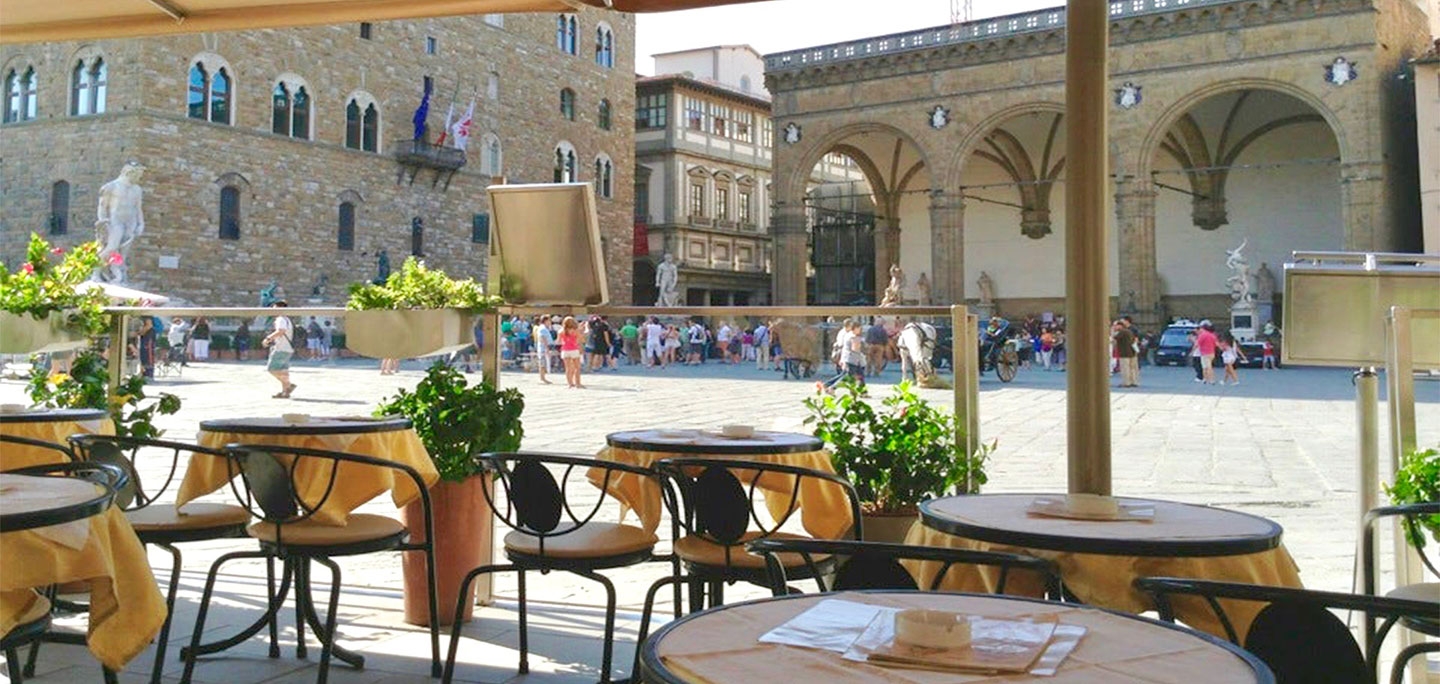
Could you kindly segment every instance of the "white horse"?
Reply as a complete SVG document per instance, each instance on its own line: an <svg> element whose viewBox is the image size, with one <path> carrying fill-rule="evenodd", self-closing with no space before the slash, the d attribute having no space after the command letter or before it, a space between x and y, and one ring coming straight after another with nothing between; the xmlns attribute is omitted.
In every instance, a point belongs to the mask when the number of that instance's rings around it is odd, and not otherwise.
<svg viewBox="0 0 1440 684"><path fill-rule="evenodd" d="M935 376L935 370L931 361L938 338L937 330L931 325L923 322L910 322L905 325L898 337L897 344L901 362L902 380L912 376L922 387Z"/></svg>

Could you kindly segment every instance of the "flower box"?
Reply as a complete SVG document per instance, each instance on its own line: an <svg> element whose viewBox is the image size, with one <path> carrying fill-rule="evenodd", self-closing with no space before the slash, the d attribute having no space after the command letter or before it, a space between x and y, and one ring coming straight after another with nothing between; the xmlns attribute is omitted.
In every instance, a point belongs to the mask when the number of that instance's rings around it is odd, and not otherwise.
<svg viewBox="0 0 1440 684"><path fill-rule="evenodd" d="M456 309L351 310L345 313L345 347L365 357L405 359L446 354L461 350L473 343L473 327L476 316Z"/></svg>
<svg viewBox="0 0 1440 684"><path fill-rule="evenodd" d="M51 313L41 320L28 315L9 312L0 312L0 353L13 354L42 353L67 351L86 347L88 340L84 332L67 327L65 313Z"/></svg>

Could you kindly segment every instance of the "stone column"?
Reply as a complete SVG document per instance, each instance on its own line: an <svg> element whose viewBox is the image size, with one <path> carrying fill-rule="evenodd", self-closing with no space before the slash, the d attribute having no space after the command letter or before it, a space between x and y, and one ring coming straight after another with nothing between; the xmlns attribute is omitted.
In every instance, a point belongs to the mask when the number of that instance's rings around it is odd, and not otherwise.
<svg viewBox="0 0 1440 684"><path fill-rule="evenodd" d="M939 191L931 193L930 212L930 226L932 255L931 272L932 304L938 306L947 306L964 302L965 282L964 253L964 197L957 192Z"/></svg>
<svg viewBox="0 0 1440 684"><path fill-rule="evenodd" d="M900 262L900 220L898 216L878 216L874 234L875 269L875 303L881 302L889 281L889 267ZM907 278L918 277L918 274L911 275L907 271Z"/></svg>
<svg viewBox="0 0 1440 684"><path fill-rule="evenodd" d="M777 201L773 216L773 302L777 305L804 305L806 301L806 277L808 258L805 209L802 202Z"/></svg>
<svg viewBox="0 0 1440 684"><path fill-rule="evenodd" d="M1348 162L1341 165L1342 211L1344 226L1344 250L1365 252L1388 251L1390 247L1384 228L1383 202L1385 189L1383 185L1384 171L1383 162Z"/></svg>
<svg viewBox="0 0 1440 684"><path fill-rule="evenodd" d="M1150 181L1128 176L1117 180L1115 207L1118 229L1119 285L1119 312L1133 316L1137 325L1144 331L1157 330L1164 321L1161 308L1155 239L1155 215L1156 189Z"/></svg>

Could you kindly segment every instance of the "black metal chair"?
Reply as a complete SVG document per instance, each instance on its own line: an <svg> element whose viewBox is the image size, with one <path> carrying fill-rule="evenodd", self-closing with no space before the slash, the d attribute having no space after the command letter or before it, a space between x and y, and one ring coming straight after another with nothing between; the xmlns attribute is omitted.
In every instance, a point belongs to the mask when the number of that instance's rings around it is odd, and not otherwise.
<svg viewBox="0 0 1440 684"><path fill-rule="evenodd" d="M1376 683L1381 645L1391 628L1402 619L1434 615L1435 604L1424 601L1181 578L1153 577L1135 579L1134 586L1152 597L1162 620L1174 623L1173 596L1198 596L1217 616L1229 640L1256 655L1272 669L1278 683L1333 684ZM1247 633L1240 636L1220 600L1266 603L1251 623ZM1368 647L1363 653L1350 629L1334 613L1334 609L1364 612ZM1374 618L1382 619L1379 629L1372 631L1367 627Z"/></svg>
<svg viewBox="0 0 1440 684"><path fill-rule="evenodd" d="M662 496L673 525L675 562L673 575L657 580L647 592L637 644L646 640L656 596L665 585L684 584L689 588L690 610L695 611L707 605L712 608L724 603L723 585L741 581L765 587L771 587L765 558L748 552L745 545L767 539L808 539L812 537L781 531L799 510L800 491L806 480L820 480L824 486L835 486L844 491L853 523L848 530L855 540L862 540L861 510L857 494L850 482L835 474L792 465L731 459L678 458L657 460L652 466L660 477ZM787 552L776 557L789 576L798 580L834 571L836 559L818 554L809 559ZM768 512L775 509L787 511L775 520ZM779 497L779 506L769 499L762 503L761 497ZM759 485L769 482L769 491Z"/></svg>
<svg viewBox="0 0 1440 684"><path fill-rule="evenodd" d="M116 502L123 510L142 544L157 546L170 554L172 561L166 596L167 616L156 642L156 651L151 674L151 684L160 684L173 616L173 609L182 563L181 552L173 545L181 543L243 537L251 519L249 510L239 505L203 502L193 502L186 505L183 513L171 502L159 502L174 481L181 459L194 452L224 458L223 452L194 444L138 438L95 435L76 435L69 439L77 455L85 461L113 465L126 474L129 481L117 492ZM169 462L163 479L156 488L147 488L138 467L142 457L148 462Z"/></svg>
<svg viewBox="0 0 1440 684"><path fill-rule="evenodd" d="M78 459L68 445L20 436L0 434L0 445L8 444L12 445L29 447L47 452L53 452L56 463L72 462ZM0 472L9 472L20 469L16 468L5 469L0 466ZM0 452L4 452L7 448L0 446Z"/></svg>
<svg viewBox="0 0 1440 684"><path fill-rule="evenodd" d="M515 571L518 576L520 673L528 672L526 571L564 571L599 582L606 590L606 618L600 682L610 682L617 597L613 582L597 571L661 560L675 561L669 556L655 556L658 536L640 526L598 519L608 499L614 502L618 521L621 503L609 494L609 484L623 473L659 483L654 472L637 466L585 457L548 453L520 452L516 453L488 453L479 457L505 494L503 504L485 488L485 496L496 516L510 530L502 540L508 564L482 566L471 570L462 581L455 622L442 681L448 683L453 678L465 600L470 583L482 574Z"/></svg>
<svg viewBox="0 0 1440 684"><path fill-rule="evenodd" d="M1012 571L1037 577L1045 590L1045 598L1058 601L1062 599L1063 591L1058 568L1053 561L1019 554L848 540L788 539L769 538L751 542L746 546L750 553L764 555L772 591L776 597L796 592L790 587L781 554L796 554L803 559L809 575L814 577L820 592L874 589L919 590L917 579L899 560L936 562L942 565L926 589L936 591L951 568L957 565L994 567L999 570L995 593L1004 595ZM817 558L841 558L834 575L823 574L815 563Z"/></svg>
<svg viewBox="0 0 1440 684"><path fill-rule="evenodd" d="M74 477L87 480L101 487L93 497L58 508L32 512L0 513L0 533L16 532L80 520L102 513L111 506L123 479L122 472L105 465L66 462L15 469L5 472L20 475ZM45 640L55 640L50 632L53 593L37 591L35 599L10 631L0 637L0 650L4 653L7 663L7 672L11 682L20 684L25 676L33 676L33 654L27 666L22 667L17 649L26 645L33 646ZM15 437L2 440L8 442L23 441L52 446L68 452L63 446ZM108 684L116 682L116 674L105 667L102 671L104 680Z"/></svg>
<svg viewBox="0 0 1440 684"><path fill-rule="evenodd" d="M1367 512L1363 518L1362 546L1363 590L1367 595L1377 595L1378 574L1373 562L1375 555L1375 523L1383 518L1402 517L1402 533L1412 539L1420 539L1426 530L1421 525L1421 518L1440 516L1440 502L1378 507ZM1398 586L1385 594L1386 597L1429 601L1436 607L1428 615L1408 616L1401 619L1401 624L1408 629L1433 637L1440 637L1440 603L1436 602L1440 594L1440 582L1421 582ZM1398 683L1403 676L1404 669L1410 660L1425 653L1440 652L1440 642L1421 640L1402 649L1396 658L1392 671L1392 682ZM1411 544L1416 548L1422 563L1432 576L1440 577L1437 564L1425 547ZM1369 628L1374 629L1372 621Z"/></svg>
<svg viewBox="0 0 1440 684"><path fill-rule="evenodd" d="M432 655L431 676L439 676L441 667L436 593L431 502L427 485L417 471L403 464L362 455L286 446L231 444L224 451L233 475L229 481L239 503L260 520L248 526L247 533L260 543L259 550L226 553L215 560L208 573L195 622L191 645L180 653L186 664L181 682L190 682L199 656L223 650L248 639L266 624L273 624L286 595L287 582L293 578L296 607L297 655L304 657L306 650L305 626L307 622L322 644L317 682L325 684L332 655L357 668L363 668L364 657L335 644L341 579L340 568L331 558L387 551L423 551L430 576L429 596ZM316 512L323 509L335 487L342 462L396 470L413 483L419 493L424 518L425 542L411 542L402 522L386 516L350 513L343 525L328 525L312 519ZM204 624L219 570L226 562L244 558L278 559L284 563L285 578L279 591L271 595L265 616L239 634L216 643L200 645ZM332 573L329 604L325 622L322 626L312 596L310 562L324 564ZM319 497L308 498L299 494L306 486L296 478L299 464L308 462L310 472L328 473Z"/></svg>

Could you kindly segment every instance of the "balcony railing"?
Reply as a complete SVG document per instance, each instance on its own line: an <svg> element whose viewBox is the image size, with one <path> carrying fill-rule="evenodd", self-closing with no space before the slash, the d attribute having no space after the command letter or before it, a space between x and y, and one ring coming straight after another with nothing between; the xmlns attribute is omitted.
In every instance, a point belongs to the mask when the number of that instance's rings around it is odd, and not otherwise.
<svg viewBox="0 0 1440 684"><path fill-rule="evenodd" d="M443 175L446 189L454 172L466 165L467 159L464 150L432 144L421 140L406 139L393 141L390 150L391 154L400 166L397 176L397 185L401 182L408 170L409 181L412 185L416 175L420 169L433 169L436 173L431 187L436 186Z"/></svg>

